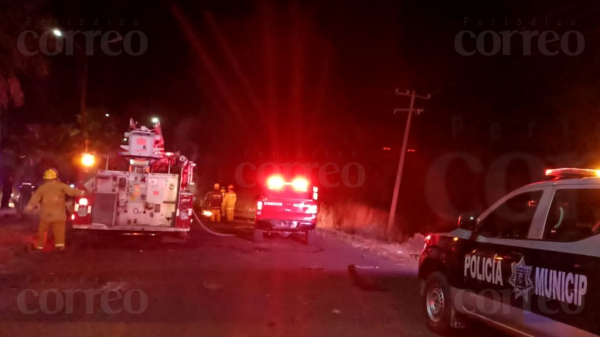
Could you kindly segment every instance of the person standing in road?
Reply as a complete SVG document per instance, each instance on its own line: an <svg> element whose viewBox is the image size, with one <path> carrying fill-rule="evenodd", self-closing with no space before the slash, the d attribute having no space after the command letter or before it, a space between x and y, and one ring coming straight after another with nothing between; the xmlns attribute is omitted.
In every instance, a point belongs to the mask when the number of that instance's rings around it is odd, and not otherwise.
<svg viewBox="0 0 600 337"><path fill-rule="evenodd" d="M15 174L15 178L16 184L18 191L18 201L15 207L19 213L23 212L25 207L31 198L34 192L36 184L40 175L36 174L36 167L32 158L27 158L21 164L18 168Z"/></svg>
<svg viewBox="0 0 600 337"><path fill-rule="evenodd" d="M223 203L223 207L225 211L227 222L233 222L234 220L234 213L237 196L235 192L234 191L234 186L230 184L228 187L228 191L225 195Z"/></svg>
<svg viewBox="0 0 600 337"><path fill-rule="evenodd" d="M11 172L10 172L9 168L5 168L4 173L3 171L2 186L2 197L0 203L0 207L1 209L5 209L9 208L9 204L12 196L13 188L13 177Z"/></svg>
<svg viewBox="0 0 600 337"><path fill-rule="evenodd" d="M220 185L215 182L213 191L208 192L205 197L206 204L210 209L211 213L211 222L217 222L217 223L221 222L221 211L223 200L223 196L220 190Z"/></svg>
<svg viewBox="0 0 600 337"><path fill-rule="evenodd" d="M65 223L67 218L65 210L65 196L79 197L84 195L85 191L72 188L58 180L58 175L56 169L48 169L43 176L44 182L34 193L26 207L24 212L32 212L35 207L39 204L41 206L40 215L40 221L38 229L38 238L36 246L36 250L42 250L45 245L47 232L52 226L56 250L61 251L65 249Z"/></svg>
<svg viewBox="0 0 600 337"><path fill-rule="evenodd" d="M221 205L221 215L224 216L225 216L225 211L224 202L226 193L226 189L223 185L222 187L220 187L221 194L223 198L223 203Z"/></svg>

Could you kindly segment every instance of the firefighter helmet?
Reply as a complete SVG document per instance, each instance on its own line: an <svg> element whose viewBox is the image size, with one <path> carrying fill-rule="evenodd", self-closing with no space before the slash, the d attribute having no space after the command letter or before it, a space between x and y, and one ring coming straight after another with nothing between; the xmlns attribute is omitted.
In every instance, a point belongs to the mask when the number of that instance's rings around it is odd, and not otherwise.
<svg viewBox="0 0 600 337"><path fill-rule="evenodd" d="M220 188L220 184L219 183L215 183L214 185L214 189L217 190L221 189Z"/></svg>
<svg viewBox="0 0 600 337"><path fill-rule="evenodd" d="M46 170L44 174L43 179L50 180L57 179L58 175L57 170L52 168L51 168L47 170Z"/></svg>
<svg viewBox="0 0 600 337"><path fill-rule="evenodd" d="M229 189L233 190L234 188L234 187L231 183L229 186L228 184L228 189Z"/></svg>

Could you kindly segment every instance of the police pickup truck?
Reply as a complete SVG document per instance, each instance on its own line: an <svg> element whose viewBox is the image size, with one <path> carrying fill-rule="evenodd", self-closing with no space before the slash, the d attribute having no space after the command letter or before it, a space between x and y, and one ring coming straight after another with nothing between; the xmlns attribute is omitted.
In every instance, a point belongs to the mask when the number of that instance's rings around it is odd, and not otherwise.
<svg viewBox="0 0 600 337"><path fill-rule="evenodd" d="M600 336L600 234L600 171L577 169L555 169L546 172L553 180L531 184L518 189L505 196L480 215L466 214L459 217L458 228L448 233L427 235L419 263L419 276L423 311L430 329L441 334L466 327L471 320L478 320L516 335L533 336Z"/></svg>

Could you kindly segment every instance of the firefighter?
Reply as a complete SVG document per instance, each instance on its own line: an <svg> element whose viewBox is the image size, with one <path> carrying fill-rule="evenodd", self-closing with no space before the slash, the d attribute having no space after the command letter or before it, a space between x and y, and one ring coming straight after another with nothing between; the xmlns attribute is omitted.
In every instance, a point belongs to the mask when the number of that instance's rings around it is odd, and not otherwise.
<svg viewBox="0 0 600 337"><path fill-rule="evenodd" d="M230 184L228 187L228 191L225 195L223 202L223 208L225 212L227 221L229 222L233 222L234 218L234 213L237 196L235 192L234 191L234 186Z"/></svg>
<svg viewBox="0 0 600 337"><path fill-rule="evenodd" d="M52 227L55 243L56 250L60 251L64 250L65 244L65 224L66 220L65 203L65 196L83 196L86 192L72 188L58 180L58 175L56 169L48 169L43 176L44 182L34 193L26 207L25 212L31 212L39 203L41 207L40 214L40 221L38 231L38 238L36 246L36 250L42 250L46 241L46 234L50 227Z"/></svg>
<svg viewBox="0 0 600 337"><path fill-rule="evenodd" d="M223 196L220 190L220 185L215 182L213 191L208 192L205 198L206 203L212 213L211 218L211 222L221 222L221 211L223 200Z"/></svg>

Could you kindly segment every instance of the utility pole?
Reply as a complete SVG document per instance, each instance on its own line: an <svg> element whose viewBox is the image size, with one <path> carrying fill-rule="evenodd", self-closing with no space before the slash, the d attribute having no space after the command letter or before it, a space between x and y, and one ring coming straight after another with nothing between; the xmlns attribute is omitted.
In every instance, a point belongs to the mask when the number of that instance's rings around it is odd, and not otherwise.
<svg viewBox="0 0 600 337"><path fill-rule="evenodd" d="M80 120L81 126L83 133L85 145L85 152L88 153L89 140L87 126L88 119L87 116L86 98L87 90L88 66L89 60L89 56L86 54L84 54L84 61L82 75L81 84L80 107Z"/></svg>
<svg viewBox="0 0 600 337"><path fill-rule="evenodd" d="M87 44L85 50L77 43L72 43L83 52L84 62L80 82L81 87L80 100L80 120L82 131L85 141L85 151L88 152L89 140L89 131L87 126L89 117L87 113L86 99L87 93L88 72L90 57L96 53L101 48L111 43L122 41L124 39L119 35L117 37L105 42L99 46L95 47L89 54L88 46ZM53 32L57 38L69 38L73 42L73 35L65 35L58 29L54 29Z"/></svg>
<svg viewBox="0 0 600 337"><path fill-rule="evenodd" d="M409 92L408 90L405 92L401 92L396 89L396 94L400 96L406 96L411 98L409 108L407 109L395 109L393 113L400 112L408 112L408 115L403 138L402 151L401 149L400 157L394 189L390 211L388 224L386 233L389 233L394 223L397 206L398 198L405 157L407 150L407 145L413 111L419 113L423 111L420 109L414 109L414 103L416 99L429 100L431 95L423 96L416 95L416 91Z"/></svg>

